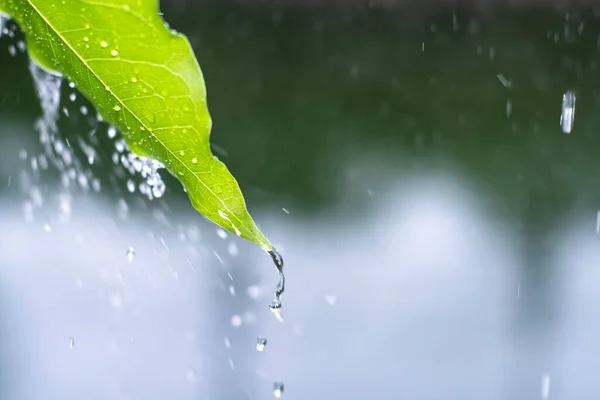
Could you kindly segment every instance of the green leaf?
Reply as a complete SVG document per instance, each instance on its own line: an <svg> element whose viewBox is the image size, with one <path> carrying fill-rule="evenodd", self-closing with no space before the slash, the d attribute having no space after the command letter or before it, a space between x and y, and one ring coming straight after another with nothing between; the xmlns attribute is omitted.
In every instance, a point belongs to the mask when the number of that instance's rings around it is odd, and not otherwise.
<svg viewBox="0 0 600 400"><path fill-rule="evenodd" d="M190 45L185 37L168 29L159 14L157 0L0 0L0 10L12 16L20 25L26 36L30 54L42 67L60 72L67 76L96 107L105 120L115 125L123 134L129 146L136 154L157 159L183 184L194 207L215 223L267 250L273 247L257 227L248 212L239 186L224 164L214 158L209 147L211 120L207 107L205 86L202 74Z"/></svg>

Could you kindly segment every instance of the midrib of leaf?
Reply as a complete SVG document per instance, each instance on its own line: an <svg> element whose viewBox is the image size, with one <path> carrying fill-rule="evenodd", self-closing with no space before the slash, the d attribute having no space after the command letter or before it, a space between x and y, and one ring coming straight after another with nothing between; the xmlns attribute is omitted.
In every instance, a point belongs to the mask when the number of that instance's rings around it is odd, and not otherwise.
<svg viewBox="0 0 600 400"><path fill-rule="evenodd" d="M179 158L178 155L162 142L159 137L155 135L150 127L145 124L108 86L95 72L87 62L71 45L36 6L31 0L26 0L31 7L44 22L49 30L50 28L86 68L86 69L103 87L108 88L108 91L120 106L124 112L127 111L156 141L182 166L191 173L202 186L215 198L219 201L223 208L227 213L227 217L220 217L231 223L234 228L237 227L228 219L232 216L240 225L252 233L253 230L245 225L226 205L222 199L213 192L209 186L204 183L202 179ZM54 48L52 44L52 40L48 40L53 53L56 56ZM99 6L102 5L107 6L106 4L98 3L94 3ZM139 63L144 64L141 62L132 60L133 63ZM90 90L93 90L93 85L90 85ZM130 10L123 9L123 11L130 12ZM169 128L164 126L162 129ZM194 107L197 107L194 101Z"/></svg>

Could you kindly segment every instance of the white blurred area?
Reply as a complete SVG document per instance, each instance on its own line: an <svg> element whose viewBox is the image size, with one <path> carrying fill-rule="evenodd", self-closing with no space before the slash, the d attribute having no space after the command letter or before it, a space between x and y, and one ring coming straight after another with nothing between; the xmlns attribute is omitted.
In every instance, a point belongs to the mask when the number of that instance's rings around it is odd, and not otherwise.
<svg viewBox="0 0 600 400"><path fill-rule="evenodd" d="M600 320L595 317L600 298L600 254L594 221L573 219L573 226L566 227L557 247L543 258L548 278L541 290L554 300L537 309L526 284L521 282L525 266L524 241L509 222L498 221L475 190L452 175L433 173L395 181L387 193L374 193L363 213L341 211L311 217L273 210L254 215L284 253L287 289L283 299L283 324L269 314L268 305L277 275L266 254L231 234L223 240L214 227L195 215L190 206L171 206L172 211L160 211L160 206L129 211L125 219L116 203L98 194L70 194L68 208L59 192L47 187L43 194L44 202L28 222L19 196L0 196L0 377L2 400L139 399L271 399L274 380L285 382L284 399L521 399L551 398L592 399L600 396L600 381L596 377L600 347ZM555 315L531 324L520 324L523 318L541 313ZM254 349L258 335L269 340L263 352ZM136 250L132 263L126 258L129 246Z"/></svg>

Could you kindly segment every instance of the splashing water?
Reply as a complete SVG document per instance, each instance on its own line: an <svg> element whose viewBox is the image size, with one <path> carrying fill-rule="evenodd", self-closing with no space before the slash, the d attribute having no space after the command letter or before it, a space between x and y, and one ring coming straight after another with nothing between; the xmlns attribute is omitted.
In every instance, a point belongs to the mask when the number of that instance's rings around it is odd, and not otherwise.
<svg viewBox="0 0 600 400"><path fill-rule="evenodd" d="M278 271L279 275L279 280L274 292L274 297L269 307L270 309L280 321L284 321L281 316L280 311L282 307L281 296L284 292L285 288L285 278L283 270L284 264L283 258L279 252L273 247L268 253L271 257Z"/></svg>
<svg viewBox="0 0 600 400"><path fill-rule="evenodd" d="M119 163L133 175L138 174L142 177L143 181L139 185L138 190L150 200L154 198L159 198L163 196L166 190L166 186L158 171L165 166L158 161L138 156L130 151L124 139L119 139L115 141L115 153L113 153L113 163ZM127 180L127 188L129 192L135 192L135 182L132 180ZM116 135L116 129L110 127L108 133L109 138L114 138Z"/></svg>
<svg viewBox="0 0 600 400"><path fill-rule="evenodd" d="M567 91L563 96L562 104L562 108L560 121L563 132L567 134L571 133L573 126L575 115L575 110L576 98L575 94L571 91Z"/></svg>
<svg viewBox="0 0 600 400"><path fill-rule="evenodd" d="M71 144L60 136L57 124L59 118L60 96L62 81L62 76L46 70L30 59L30 71L33 78L42 107L42 116L36 123L36 129L40 136L40 141L44 148L43 160L40 164L45 165L49 161L62 175L63 186L68 187L72 182L77 184L86 191L91 186L95 191L100 191L100 183L98 179L94 178L89 166L93 165L98 157L93 147L84 142L81 138L77 140L78 146L85 155L88 166L84 164L76 155ZM138 186L139 191L149 199L160 198L165 193L166 187L158 171L165 166L160 162L135 155L129 149L126 143L122 138L118 138L116 129L110 125L108 132L108 137L113 140L114 149L113 160L114 164L120 164L132 175L141 175L142 181ZM131 186L136 184L129 179L126 184L131 193ZM75 93L71 93L69 97L72 101L76 99ZM74 84L70 82L68 87L75 88ZM97 121L101 122L102 118L98 115ZM65 108L65 115L69 116ZM83 110L83 105L79 110Z"/></svg>

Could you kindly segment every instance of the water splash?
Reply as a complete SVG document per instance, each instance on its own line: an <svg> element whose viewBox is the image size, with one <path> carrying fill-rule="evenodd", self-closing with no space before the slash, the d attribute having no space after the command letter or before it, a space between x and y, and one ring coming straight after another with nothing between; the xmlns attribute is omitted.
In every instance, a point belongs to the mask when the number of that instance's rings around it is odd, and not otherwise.
<svg viewBox="0 0 600 400"><path fill-rule="evenodd" d="M155 160L138 156L130 151L124 139L120 138L115 141L115 151L112 157L115 164L119 163L133 175L140 175L142 179L138 186L138 190L150 200L162 197L166 190L166 186L159 173L160 169L164 168L163 164ZM128 191L133 193L135 190L135 181L131 179L127 181L127 187ZM116 128L110 127L108 131L109 138L115 138L116 134Z"/></svg>
<svg viewBox="0 0 600 400"><path fill-rule="evenodd" d="M271 257L278 271L279 275L279 280L274 292L274 297L269 307L270 309L281 322L283 320L280 313L282 307L281 296L285 290L285 276L283 271L284 263L283 256L278 252L274 246L268 253Z"/></svg>
<svg viewBox="0 0 600 400"><path fill-rule="evenodd" d="M39 165L45 170L49 161L61 174L62 186L69 187L73 183L79 185L82 189L87 191L90 187L95 191L99 191L101 186L99 179L94 177L91 168L99 157L93 146L85 142L81 136L71 143L60 135L58 126L61 97L62 76L46 70L30 59L30 71L35 84L42 108L42 115L36 123L36 129L39 133L40 141L44 149L44 154L32 159L32 168ZM114 164L121 165L133 176L140 176L141 180L137 186L138 190L150 200L162 197L166 190L166 186L158 171L165 166L160 162L135 155L131 152L124 139L117 136L117 130L111 125L108 129L108 137L112 140L115 151L112 156ZM136 183L132 180L128 180L126 184L130 192L134 191ZM90 111L82 105L79 109L84 116ZM78 157L73 147L78 148L86 157ZM73 102L76 98L75 93L70 93L69 97ZM100 123L102 119L98 113L96 123ZM69 81L69 88L74 89L75 85ZM65 115L69 116L67 109L63 108Z"/></svg>

